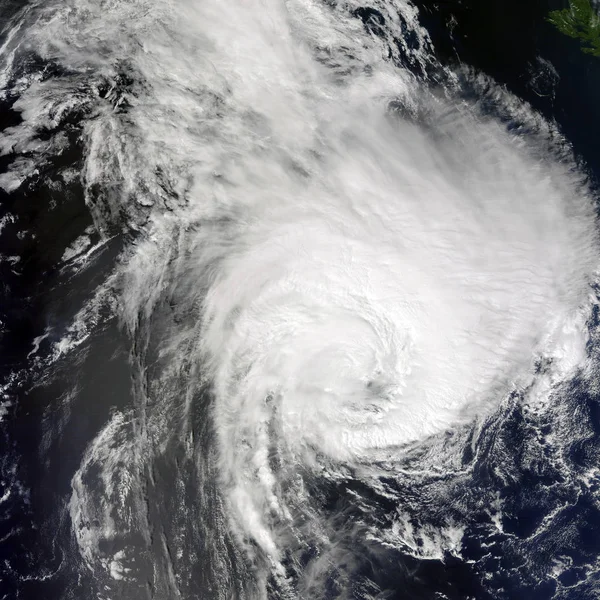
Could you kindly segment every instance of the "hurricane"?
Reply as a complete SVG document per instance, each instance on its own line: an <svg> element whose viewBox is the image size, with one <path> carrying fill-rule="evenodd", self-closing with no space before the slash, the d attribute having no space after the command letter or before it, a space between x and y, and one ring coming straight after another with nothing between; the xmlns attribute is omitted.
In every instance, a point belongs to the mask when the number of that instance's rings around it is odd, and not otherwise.
<svg viewBox="0 0 600 600"><path fill-rule="evenodd" d="M597 473L591 449L584 465L575 465L570 443L592 439L576 389L594 390L599 242L595 191L588 172L557 124L488 75L466 64L443 65L416 6L405 0L378 0L366 8L361 3L313 0L37 0L8 10L0 50L2 99L17 117L0 133L0 148L6 163L0 182L7 198L42 184L60 199L75 185L91 222L66 245L55 264L64 286L79 285L63 318L38 332L21 371L13 370L9 385L47 389L59 377L74 377L61 397L56 440L76 410L93 413L109 406L71 468L54 521L69 532L57 568L34 577L38 581L66 576L69 598L501 598L513 576L528 590L553 582L553 594L529 597L575 598L573 584L560 576L579 561L567 547L548 560L548 548L578 543L556 524L589 491L589 510L597 510ZM120 331L130 383L112 392L103 372L113 358L86 360L111 326ZM434 595L420 586L457 563L475 578L466 588L440 585ZM524 472L543 479L526 500L510 498ZM580 560L589 567L579 589L594 590L599 564L591 548ZM534 523L520 532L511 513L526 506ZM89 370L105 391L92 394L83 382Z"/></svg>

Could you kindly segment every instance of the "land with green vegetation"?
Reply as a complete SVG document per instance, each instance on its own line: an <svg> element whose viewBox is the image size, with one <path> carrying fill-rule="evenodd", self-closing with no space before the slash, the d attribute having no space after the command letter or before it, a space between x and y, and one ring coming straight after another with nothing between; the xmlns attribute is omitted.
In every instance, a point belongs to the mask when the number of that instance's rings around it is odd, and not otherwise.
<svg viewBox="0 0 600 600"><path fill-rule="evenodd" d="M568 8L549 12L548 21L555 25L560 32L572 38L579 39L581 42L583 52L600 57L600 18L597 10L590 0L570 0Z"/></svg>

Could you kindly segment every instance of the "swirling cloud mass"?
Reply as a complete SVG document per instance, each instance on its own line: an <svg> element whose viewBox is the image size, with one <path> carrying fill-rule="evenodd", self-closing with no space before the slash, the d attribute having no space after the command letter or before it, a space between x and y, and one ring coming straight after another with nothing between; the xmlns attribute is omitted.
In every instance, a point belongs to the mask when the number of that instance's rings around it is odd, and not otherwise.
<svg viewBox="0 0 600 600"><path fill-rule="evenodd" d="M585 181L554 127L490 80L467 70L457 74L437 66L413 5L375 2L381 20L377 36L353 15L354 2L215 0L168 2L76 0L36 7L26 19L27 47L8 43L13 55L32 51L62 68L62 76L25 82L17 105L25 120L2 139L3 147L26 149L39 163L58 150L60 134L38 143L37 130L76 105L83 115L86 199L97 226L107 237L123 226L136 232L105 287L135 345L133 362L150 382L135 389L145 417L118 414L90 447L73 482L71 516L85 563L124 584L135 565L127 562L127 536L145 522L140 512L144 470L176 440L187 440L187 456L200 483L197 494L213 507L201 520L216 536L230 536L250 581L243 593L250 597L321 597L334 568L341 597L351 597L342 574L352 572L353 559L341 551L342 527L315 489L353 476L377 490L419 447L430 450L414 472L455 459L512 397L533 405L547 405L556 386L585 370L589 320L598 253L595 213ZM395 535L408 548L413 527L401 519L402 502L386 531L367 533L387 545ZM15 189L37 164L18 160L1 180L5 189ZM191 433L200 394L208 398L201 416L211 443L197 441ZM464 94L464 86L482 89L492 90L495 114ZM423 536L447 551L460 535L447 528ZM107 559L101 542L122 537L122 551ZM398 35L408 27L417 43L409 46ZM348 522L348 535L367 536L356 523ZM437 80L413 72L439 72ZM428 555L422 540L415 554Z"/></svg>

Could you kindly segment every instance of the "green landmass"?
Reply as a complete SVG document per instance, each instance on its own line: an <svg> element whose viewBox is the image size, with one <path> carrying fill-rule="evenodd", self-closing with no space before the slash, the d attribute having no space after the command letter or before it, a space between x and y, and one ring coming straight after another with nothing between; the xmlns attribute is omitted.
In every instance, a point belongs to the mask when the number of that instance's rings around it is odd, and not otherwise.
<svg viewBox="0 0 600 600"><path fill-rule="evenodd" d="M548 21L555 25L560 32L572 38L579 39L582 45L582 49L585 53L600 57L600 19L597 11L592 4L590 0L570 0L570 7L562 10L558 10L550 12L548 17Z"/></svg>

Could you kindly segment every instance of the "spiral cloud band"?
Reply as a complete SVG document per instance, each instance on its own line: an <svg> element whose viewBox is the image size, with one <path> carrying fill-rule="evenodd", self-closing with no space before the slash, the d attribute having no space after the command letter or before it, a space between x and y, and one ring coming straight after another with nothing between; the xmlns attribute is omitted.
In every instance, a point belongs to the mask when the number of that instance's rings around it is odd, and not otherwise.
<svg viewBox="0 0 600 600"><path fill-rule="evenodd" d="M72 484L71 516L83 557L91 570L100 564L126 581L126 543L113 558L102 557L101 542L145 523L143 472L173 441L185 438L187 458L197 469L200 491L222 512L201 517L219 532L221 515L258 582L251 596L266 597L266 580L274 573L282 589L292 589L290 572L304 579L305 597L326 597L316 590L328 559L333 564L335 527L323 517L306 484L309 477L328 481L353 468L377 481L379 465L401 460L404 451L486 419L513 393L532 403L585 364L590 291L597 264L596 216L585 184L554 128L489 80L494 105L531 133L524 137L462 94L457 74L445 71L443 84L419 79L401 66L403 59L416 68L431 63L428 40L410 3L375 2L382 20L376 36L356 18L354 2L214 0L167 2L73 0L32 12L28 45L64 71L60 85L50 78L25 83L17 105L24 122L4 136L2 144L42 161L62 148L59 134L37 141L36 132L68 114L64 91L81 112L86 200L98 230L107 238L115 227L135 232L107 286L118 293L118 314L134 341L133 362L140 370L136 419L118 416L92 444ZM203 421L209 421L215 447L193 446L189 416L203 384L211 400ZM17 160L0 184L14 190L36 165ZM303 576L297 555L309 542L323 551ZM409 28L417 43L409 46L394 36ZM114 468L128 463L132 473L115 482ZM212 468L218 473L217 493L207 483ZM461 79L477 87L478 76L464 71ZM100 471L96 488L85 483Z"/></svg>
<svg viewBox="0 0 600 600"><path fill-rule="evenodd" d="M418 126L392 120L383 114L350 130L329 128L327 138L337 143L325 159L311 166L310 177L289 171L283 181L269 175L258 183L263 199L231 240L204 301L203 348L215 394L214 414L224 477L237 516L267 553L277 556L277 548L262 528L260 515L270 512L285 515L277 490L284 466L300 462L318 469L322 461L361 462L391 458L401 446L438 434L498 405L511 392L530 385L538 359L552 357L559 372L579 362L584 352L585 337L577 324L586 295L586 260L594 246L589 208L573 191L573 184L563 166L537 160L496 125L456 113L443 124L444 139L434 140ZM456 142L468 125L469 138ZM273 468L273 454L282 458Z"/></svg>

